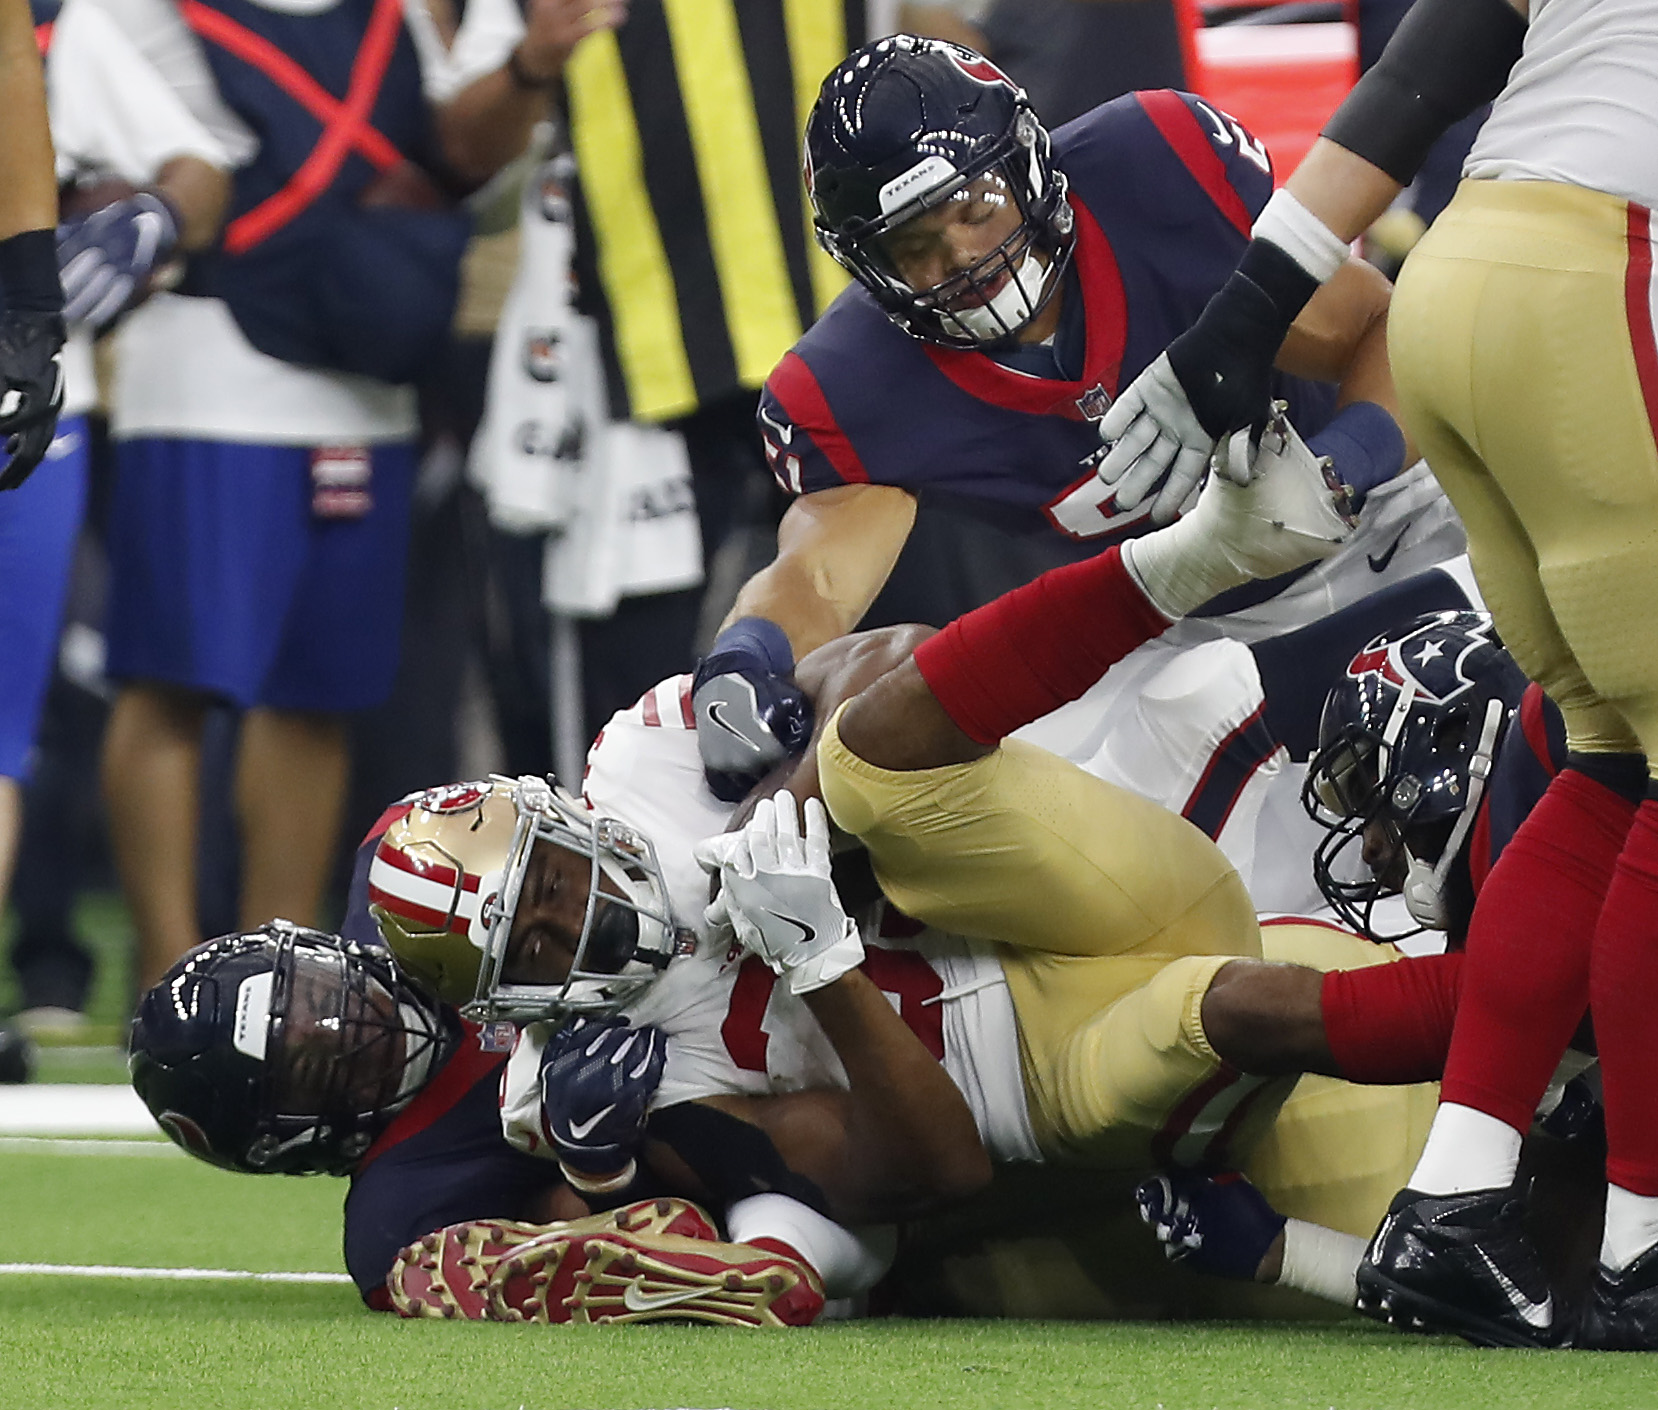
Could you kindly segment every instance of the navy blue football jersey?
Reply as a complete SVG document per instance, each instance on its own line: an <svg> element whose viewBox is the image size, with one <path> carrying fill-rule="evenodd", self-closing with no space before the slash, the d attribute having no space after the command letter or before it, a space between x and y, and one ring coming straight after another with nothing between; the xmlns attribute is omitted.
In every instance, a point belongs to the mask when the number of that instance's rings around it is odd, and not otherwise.
<svg viewBox="0 0 1658 1410"><path fill-rule="evenodd" d="M921 342L895 327L860 285L849 286L772 373L759 401L759 424L771 469L786 492L802 494L850 483L889 484L987 509L1007 528L1040 529L1053 523L1046 509L1091 472L1082 462L1101 446L1095 424L1117 393L1192 322L1232 271L1274 183L1266 150L1237 123L1193 95L1161 90L1126 95L1096 109L1054 133L1054 164L1066 174L1077 227L1076 251L1063 297L1080 301L1085 314L1081 375L1074 380L1031 375L981 352L942 348ZM1278 388L1304 435L1320 429L1334 408L1334 388L1280 376ZM1108 533L1088 541L1094 551L1145 528L1150 504L1112 518Z"/></svg>

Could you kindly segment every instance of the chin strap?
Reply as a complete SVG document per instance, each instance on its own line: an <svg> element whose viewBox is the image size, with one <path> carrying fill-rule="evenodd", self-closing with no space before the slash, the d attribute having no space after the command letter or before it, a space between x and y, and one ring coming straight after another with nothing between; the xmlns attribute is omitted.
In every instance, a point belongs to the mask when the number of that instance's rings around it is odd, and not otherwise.
<svg viewBox="0 0 1658 1410"><path fill-rule="evenodd" d="M1506 711L1505 703L1494 697L1488 703L1478 743L1469 768L1469 787L1467 801L1442 850L1437 865L1430 870L1426 864L1411 856L1407 845L1408 868L1404 891L1407 909L1420 924L1442 930L1447 922L1443 906L1444 887L1450 871L1474 823L1494 762L1495 749Z"/></svg>

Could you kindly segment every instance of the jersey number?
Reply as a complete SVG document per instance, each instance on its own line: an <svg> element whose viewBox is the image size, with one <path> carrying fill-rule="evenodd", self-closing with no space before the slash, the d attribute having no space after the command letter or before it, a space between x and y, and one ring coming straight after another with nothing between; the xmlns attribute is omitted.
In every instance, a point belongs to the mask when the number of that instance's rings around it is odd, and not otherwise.
<svg viewBox="0 0 1658 1410"><path fill-rule="evenodd" d="M942 1006L936 1001L943 991L943 979L918 952L869 946L861 970L885 994L901 1018L936 1060L942 1061L944 1054ZM768 1038L761 1025L778 977L755 956L744 959L734 983L721 1035L734 1065L745 1070L765 1073Z"/></svg>
<svg viewBox="0 0 1658 1410"><path fill-rule="evenodd" d="M1227 147L1236 142L1240 155L1255 165L1264 173L1271 175L1271 160L1264 145L1234 119L1219 112L1201 101L1196 101L1195 105L1209 120L1213 126L1209 135L1218 147Z"/></svg>

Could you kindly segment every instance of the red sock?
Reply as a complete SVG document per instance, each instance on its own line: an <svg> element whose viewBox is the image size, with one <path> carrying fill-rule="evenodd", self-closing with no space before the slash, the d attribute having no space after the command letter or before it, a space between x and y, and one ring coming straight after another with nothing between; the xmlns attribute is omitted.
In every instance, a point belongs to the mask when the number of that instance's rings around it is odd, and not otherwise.
<svg viewBox="0 0 1658 1410"><path fill-rule="evenodd" d="M1326 973L1320 995L1327 1043L1342 1076L1351 1082L1388 1085L1438 1080L1442 1075L1457 1007L1464 956L1459 952L1403 960L1349 971Z"/></svg>
<svg viewBox="0 0 1658 1410"><path fill-rule="evenodd" d="M1056 569L959 618L915 650L916 665L943 709L967 736L986 746L1085 693L1116 662L1169 627L1167 619L1148 601L1123 564L1116 546L1094 558Z"/></svg>
<svg viewBox="0 0 1658 1410"><path fill-rule="evenodd" d="M1500 856L1480 892L1469 931L1462 989L1440 1100L1470 1106L1525 1132L1552 1074L1587 1005L1592 936L1636 805L1570 766L1560 772Z"/></svg>
<svg viewBox="0 0 1658 1410"><path fill-rule="evenodd" d="M1658 800L1642 803L1626 841L1595 932L1590 984L1590 1004L1602 1068L1608 1153L1608 1180L1638 1195L1658 1196L1658 1023L1654 1023L1653 1004L1658 995Z"/></svg>

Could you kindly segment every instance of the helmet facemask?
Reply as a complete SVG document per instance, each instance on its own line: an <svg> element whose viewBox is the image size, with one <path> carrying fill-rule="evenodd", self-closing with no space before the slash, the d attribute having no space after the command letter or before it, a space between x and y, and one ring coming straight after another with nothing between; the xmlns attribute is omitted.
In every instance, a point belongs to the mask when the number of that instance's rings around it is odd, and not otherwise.
<svg viewBox="0 0 1658 1410"><path fill-rule="evenodd" d="M375 1133L407 1105L428 1079L444 1039L437 1012L402 984L388 964L370 965L341 947L289 941L280 946L266 987L255 977L244 981L237 1008L257 1008L264 987L269 1005L261 1054L255 1054L256 1032L238 1027L236 1043L251 1055L263 1055L265 1067L264 1110L270 1113L269 1129L248 1148L246 1160L257 1167L271 1162L296 1140L313 1135L325 1142L343 1129L350 1134L337 1141L339 1173L348 1173L371 1143Z"/></svg>
<svg viewBox="0 0 1658 1410"><path fill-rule="evenodd" d="M524 1022L576 1013L611 1014L644 994L680 949L678 930L673 921L667 888L649 840L619 819L598 816L545 779L525 775L512 786L517 820L494 908L483 916L482 962L473 999L461 1011L478 1022L503 1019ZM588 859L588 886L582 926L567 975L560 983L523 982L513 979L513 926L533 850L541 842Z"/></svg>

